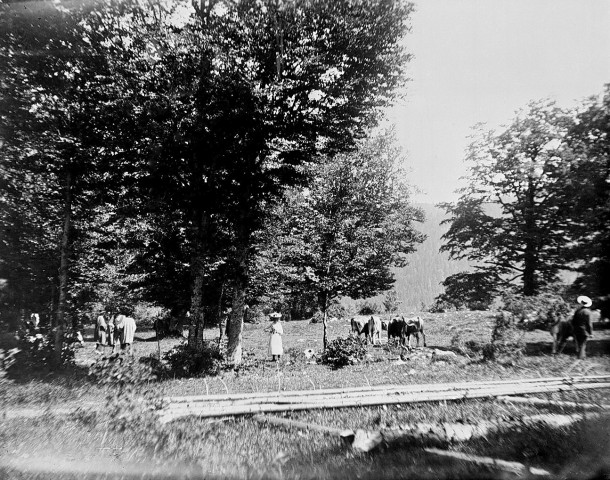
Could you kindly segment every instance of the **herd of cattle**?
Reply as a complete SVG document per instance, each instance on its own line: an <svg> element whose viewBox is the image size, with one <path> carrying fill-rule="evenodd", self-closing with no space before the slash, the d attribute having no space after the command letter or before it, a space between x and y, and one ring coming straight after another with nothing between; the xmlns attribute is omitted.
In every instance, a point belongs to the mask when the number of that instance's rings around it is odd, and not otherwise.
<svg viewBox="0 0 610 480"><path fill-rule="evenodd" d="M415 336L419 348L419 335L421 334L423 338L423 345L427 347L424 329L424 320L420 317L405 318L404 316L395 316L388 320L383 320L379 317L374 315L361 315L350 318L351 331L359 337L364 333L367 343L375 344L375 339L380 345L382 331L386 329L388 337L388 342L398 339L400 345L405 346L411 350L411 337Z"/></svg>

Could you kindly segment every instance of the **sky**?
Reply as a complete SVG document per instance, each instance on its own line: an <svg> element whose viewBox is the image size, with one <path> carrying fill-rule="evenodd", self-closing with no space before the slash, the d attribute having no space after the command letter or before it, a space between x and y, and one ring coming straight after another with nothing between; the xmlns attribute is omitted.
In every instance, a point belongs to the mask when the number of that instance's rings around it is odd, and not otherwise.
<svg viewBox="0 0 610 480"><path fill-rule="evenodd" d="M398 139L406 154L410 183L424 191L413 197L414 201L430 203L456 200L455 190L460 186L459 177L465 175L464 153L474 124L485 122L490 129L508 124L518 110L532 100L551 98L563 107L574 107L590 96L602 94L604 84L610 83L610 0L420 0L415 2L416 10L411 16L411 33L406 37L407 50L415 56L408 66L410 81L406 90L406 98L389 112L390 121L396 125Z"/></svg>

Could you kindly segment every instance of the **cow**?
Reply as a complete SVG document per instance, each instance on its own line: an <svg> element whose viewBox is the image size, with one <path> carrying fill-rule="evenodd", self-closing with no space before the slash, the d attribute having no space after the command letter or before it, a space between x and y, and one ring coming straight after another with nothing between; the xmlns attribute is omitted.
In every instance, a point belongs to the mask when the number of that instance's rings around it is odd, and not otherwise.
<svg viewBox="0 0 610 480"><path fill-rule="evenodd" d="M395 316L390 319L387 329L388 333L388 344L394 338L398 338L402 344L404 340L403 335L403 329L406 323L403 316Z"/></svg>
<svg viewBox="0 0 610 480"><path fill-rule="evenodd" d="M573 336L573 328L572 324L570 320L565 320L561 319L554 323L550 328L550 333L552 337L553 341L552 348L552 354L561 353L563 350L569 338Z"/></svg>
<svg viewBox="0 0 610 480"><path fill-rule="evenodd" d="M403 346L406 340L408 344L408 348L411 349L410 340L411 342L411 336L415 336L417 340L417 347L419 347L419 334L421 333L423 340L423 346L426 347L426 339L424 331L424 321L419 316L412 318L406 319L404 324L402 334Z"/></svg>
<svg viewBox="0 0 610 480"><path fill-rule="evenodd" d="M370 316L368 323L368 329L370 338L373 345L375 344L375 338L377 338L379 344L381 344L381 339L380 337L382 329L381 319L377 316Z"/></svg>
<svg viewBox="0 0 610 480"><path fill-rule="evenodd" d="M610 295L605 295L607 296L602 296L593 298L592 308L598 310L600 313L600 321L604 321L604 318L606 321L610 320Z"/></svg>
<svg viewBox="0 0 610 480"><path fill-rule="evenodd" d="M359 337L364 333L368 344L369 334L369 324L370 316L356 316L351 318L350 322L351 324L351 332L355 333Z"/></svg>

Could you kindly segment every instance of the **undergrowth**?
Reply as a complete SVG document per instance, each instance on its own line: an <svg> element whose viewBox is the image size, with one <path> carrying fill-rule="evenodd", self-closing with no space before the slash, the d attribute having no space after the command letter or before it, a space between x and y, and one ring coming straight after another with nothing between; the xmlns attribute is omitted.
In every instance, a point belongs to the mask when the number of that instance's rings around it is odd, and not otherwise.
<svg viewBox="0 0 610 480"><path fill-rule="evenodd" d="M344 367L348 365L353 365L364 359L367 353L366 345L366 341L353 336L349 336L345 338L338 338L330 342L325 350L320 357L320 362L330 366L335 369Z"/></svg>

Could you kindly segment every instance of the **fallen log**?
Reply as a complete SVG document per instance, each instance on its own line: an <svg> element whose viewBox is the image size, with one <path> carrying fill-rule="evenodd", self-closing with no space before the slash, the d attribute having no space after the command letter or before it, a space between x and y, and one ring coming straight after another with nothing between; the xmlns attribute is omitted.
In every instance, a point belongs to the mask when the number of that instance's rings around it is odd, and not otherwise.
<svg viewBox="0 0 610 480"><path fill-rule="evenodd" d="M553 406L565 408L570 408L586 410L610 410L610 405L606 404L596 404L573 402L548 400L537 398L515 397L497 397L497 400L503 403L514 403L545 406Z"/></svg>
<svg viewBox="0 0 610 480"><path fill-rule="evenodd" d="M408 391L414 390L429 391L485 387L497 385L519 385L523 384L557 382L566 384L600 382L610 382L610 375L597 375L595 376L575 376L535 378L508 380L494 380L463 382L401 385L388 385L353 387L318 390L306 390L258 393L260 392L225 394L201 395L174 397L167 397L163 400L170 403L184 403L249 399L255 398L276 397L281 395L298 396L308 396L334 394L349 395L354 393L390 390L394 389Z"/></svg>
<svg viewBox="0 0 610 480"><path fill-rule="evenodd" d="M432 440L444 443L450 443L467 441L475 438L484 437L494 432L507 430L524 425L530 427L542 423L551 428L561 428L585 419L599 417L597 414L585 416L581 414L566 415L550 414L526 416L518 420L510 422L499 422L483 421L476 424L450 423L429 423L421 422L403 425L396 429L388 429L377 431L354 430L329 427L290 419L258 414L251 418L260 423L272 425L288 429L294 428L307 431L316 431L339 437L345 441L357 441L354 439L374 439L389 442ZM351 446L362 452L368 451L376 446L371 441L367 451L362 444L355 443L357 447Z"/></svg>
<svg viewBox="0 0 610 480"><path fill-rule="evenodd" d="M552 474L546 470L527 466L519 462L507 461L490 457L477 456L458 452L443 450L435 448L423 448L427 452L439 456L447 457L476 464L477 465L482 465L501 470L514 473L518 475L528 475L549 476Z"/></svg>
<svg viewBox="0 0 610 480"><path fill-rule="evenodd" d="M605 388L610 388L610 383L594 383L588 384L563 385L565 384L508 386L485 388L470 390L455 390L435 392L403 393L392 395L377 395L369 397L347 398L327 398L316 401L305 401L298 403L277 404L273 403L265 403L242 405L208 405L202 404L169 406L162 410L158 411L159 419L163 424L182 417L194 415L201 417L206 417L288 411L329 408L369 406L433 401L460 400L476 398L490 398L498 396L563 391Z"/></svg>
<svg viewBox="0 0 610 480"><path fill-rule="evenodd" d="M342 437L346 430L338 429L338 428L322 426L305 422L271 416L259 415L255 415L251 418L259 423L270 424L287 428L295 428L303 430L308 430L321 432ZM347 432L351 432L348 429Z"/></svg>

